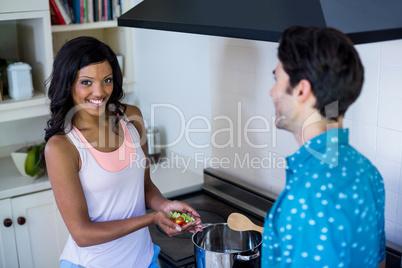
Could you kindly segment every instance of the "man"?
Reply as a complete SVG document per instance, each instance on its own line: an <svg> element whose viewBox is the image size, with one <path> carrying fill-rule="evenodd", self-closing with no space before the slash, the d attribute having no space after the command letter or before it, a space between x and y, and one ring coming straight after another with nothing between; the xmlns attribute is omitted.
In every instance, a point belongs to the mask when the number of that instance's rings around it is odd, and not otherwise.
<svg viewBox="0 0 402 268"><path fill-rule="evenodd" d="M335 29L295 26L284 31L280 39L278 51L279 62L274 72L276 82L270 92L275 106L277 119L276 123L277 127L292 132L301 148L293 155L287 158L286 186L267 215L264 226L262 253L262 267L295 267L299 268L316 267L377 267L385 264L385 244L384 215L385 193L382 177L374 166L363 156L348 144L348 129L342 129L342 120L347 109L359 96L363 82L364 70L353 44L345 35Z"/></svg>

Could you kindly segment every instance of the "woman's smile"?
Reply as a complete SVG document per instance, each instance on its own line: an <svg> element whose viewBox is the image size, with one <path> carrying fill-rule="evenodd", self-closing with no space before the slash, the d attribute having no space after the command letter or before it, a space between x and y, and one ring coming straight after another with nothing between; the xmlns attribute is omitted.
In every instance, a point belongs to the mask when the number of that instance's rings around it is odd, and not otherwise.
<svg viewBox="0 0 402 268"><path fill-rule="evenodd" d="M108 61L103 61L103 62L92 64L82 68L77 72L77 76L72 89L73 100L76 105L80 106L80 110L86 111L88 114L98 116L104 113L106 109L106 104L110 97L113 91L113 74L111 66Z"/></svg>
<svg viewBox="0 0 402 268"><path fill-rule="evenodd" d="M94 106L98 106L96 107L103 105L104 101L104 97L103 99L89 99L88 102L89 102Z"/></svg>

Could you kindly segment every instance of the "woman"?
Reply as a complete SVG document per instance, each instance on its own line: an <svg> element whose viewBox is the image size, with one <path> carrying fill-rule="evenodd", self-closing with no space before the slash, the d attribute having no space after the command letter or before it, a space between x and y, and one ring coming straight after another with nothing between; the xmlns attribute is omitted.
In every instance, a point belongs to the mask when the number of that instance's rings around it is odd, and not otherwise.
<svg viewBox="0 0 402 268"><path fill-rule="evenodd" d="M140 110L136 107L119 103L123 96L121 71L115 54L107 45L91 37L78 37L66 43L61 49L55 58L48 94L50 100L51 118L48 122L45 139L46 145L44 153L47 170L58 208L69 231L70 235L60 259L60 267L158 267L156 260L160 249L153 245L147 226L157 223L170 237L183 232L195 232L201 230L202 224L198 213L186 203L165 199L151 180L144 123ZM187 224L182 227L171 221L167 212L171 211L184 212L194 217L196 221ZM153 209L155 212L145 214L146 207Z"/></svg>

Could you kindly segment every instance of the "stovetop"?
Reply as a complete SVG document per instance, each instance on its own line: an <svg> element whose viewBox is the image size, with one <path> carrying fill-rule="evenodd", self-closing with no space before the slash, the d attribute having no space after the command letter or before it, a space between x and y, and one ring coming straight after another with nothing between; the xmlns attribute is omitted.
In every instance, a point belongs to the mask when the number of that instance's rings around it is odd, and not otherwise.
<svg viewBox="0 0 402 268"><path fill-rule="evenodd" d="M238 212L243 214L250 218L254 223L261 226L263 225L265 213L271 208L273 201L268 197L262 195L251 188L247 188L239 181L233 180L224 174L218 173L212 170L205 170L203 190L193 193L174 198L186 202L198 211L204 224L213 223L224 223L232 212ZM191 239L192 233L187 233L172 237L167 236L162 229L155 225L149 227L153 242L161 248L159 259L161 267L167 267L171 268L182 267L195 267L194 251L194 247Z"/></svg>

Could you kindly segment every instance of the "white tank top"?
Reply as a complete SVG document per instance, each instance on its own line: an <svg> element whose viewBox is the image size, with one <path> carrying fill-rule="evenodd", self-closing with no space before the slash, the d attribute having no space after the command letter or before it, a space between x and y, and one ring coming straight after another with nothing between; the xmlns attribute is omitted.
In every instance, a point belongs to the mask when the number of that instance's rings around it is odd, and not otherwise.
<svg viewBox="0 0 402 268"><path fill-rule="evenodd" d="M107 171L98 164L94 157L85 145L86 140L81 140L74 127L67 135L77 148L81 159L81 168L79 172L79 176L85 196L88 207L89 215L92 221L98 222L129 218L144 215L146 209L144 191L144 184L145 156L140 145L140 137L138 132L134 126L121 120L123 129L127 128L132 142L131 144L135 149L134 157L131 153L131 160L129 165L125 168L116 172ZM149 233L148 226L118 239L102 244L86 247L78 247L71 235L70 235L60 258L85 267L92 268L98 268L102 267L109 268L113 267L136 268L148 267L151 262L153 255L153 244ZM117 150L125 150L125 145L128 137L125 136L125 143ZM126 153L119 153L120 157Z"/></svg>

